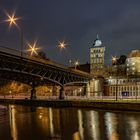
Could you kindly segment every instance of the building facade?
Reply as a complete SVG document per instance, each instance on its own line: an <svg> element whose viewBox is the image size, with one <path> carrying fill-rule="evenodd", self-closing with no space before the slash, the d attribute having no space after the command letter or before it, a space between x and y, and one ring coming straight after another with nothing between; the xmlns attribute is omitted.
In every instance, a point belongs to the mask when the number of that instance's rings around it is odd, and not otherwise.
<svg viewBox="0 0 140 140"><path fill-rule="evenodd" d="M135 76L133 75L139 76L140 74L140 51L138 50L135 50L131 51L131 52L128 56L127 61L126 59L127 71L127 75L130 76L130 75L133 76L131 75Z"/></svg>
<svg viewBox="0 0 140 140"><path fill-rule="evenodd" d="M105 96L115 96L117 95L119 97L127 96L131 97L135 97L140 96L140 78L125 78L127 77L121 78L117 78L119 79L114 78L110 77L112 78L106 79L107 84L105 84Z"/></svg>
<svg viewBox="0 0 140 140"><path fill-rule="evenodd" d="M110 75L106 80L104 87L105 91L104 95L109 96L115 96L122 97L126 95L126 96L136 98L139 96L140 96L140 51L138 50L132 50L128 56L126 60L126 64L118 66L117 65L113 68L112 69L111 68Z"/></svg>
<svg viewBox="0 0 140 140"><path fill-rule="evenodd" d="M90 73L95 76L102 75L104 68L104 62L105 48L106 47L102 46L102 41L99 39L98 34L96 39L97 40L95 40L93 45L90 49Z"/></svg>

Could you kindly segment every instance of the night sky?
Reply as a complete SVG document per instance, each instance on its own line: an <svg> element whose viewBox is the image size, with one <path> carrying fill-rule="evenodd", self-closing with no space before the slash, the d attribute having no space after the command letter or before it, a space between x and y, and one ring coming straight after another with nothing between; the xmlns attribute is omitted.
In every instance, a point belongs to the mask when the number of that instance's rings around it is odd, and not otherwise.
<svg viewBox="0 0 140 140"><path fill-rule="evenodd" d="M3 8L8 12L12 12L16 8L16 15L23 18L18 23L23 30L25 39L30 42L32 42L36 39L38 40L38 44L42 49L46 53L47 57L54 61L64 64L68 64L70 59L79 59L81 64L89 62L89 49L93 43L96 38L96 34L98 34L103 43L106 48L106 52L105 56L106 60L106 63L109 63L112 55L116 55L127 54L133 49L139 49L140 45L140 0L0 0L0 19L2 22L6 18ZM7 23L0 22L0 45L9 46L7 47L19 49L20 40L18 28L12 27L9 32ZM66 50L60 51L57 46L59 40L65 40L68 45Z"/></svg>

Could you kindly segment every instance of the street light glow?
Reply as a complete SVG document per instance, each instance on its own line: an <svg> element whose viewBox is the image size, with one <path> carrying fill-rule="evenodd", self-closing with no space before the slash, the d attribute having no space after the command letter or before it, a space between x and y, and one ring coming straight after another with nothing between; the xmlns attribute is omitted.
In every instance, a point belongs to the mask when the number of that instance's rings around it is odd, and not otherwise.
<svg viewBox="0 0 140 140"><path fill-rule="evenodd" d="M75 61L75 65L79 65L79 61L77 61L79 60Z"/></svg>
<svg viewBox="0 0 140 140"><path fill-rule="evenodd" d="M19 28L17 22L20 18L15 16L15 10L11 15L7 12L5 12L7 17L8 18L4 21L9 23L9 27L12 27L10 26L14 25Z"/></svg>
<svg viewBox="0 0 140 140"><path fill-rule="evenodd" d="M118 58L116 56L112 56L112 62L115 63L116 63Z"/></svg>
<svg viewBox="0 0 140 140"><path fill-rule="evenodd" d="M33 44L27 43L27 44L29 48L27 51L30 52L30 56L32 56L34 54L38 55L37 51L41 48L37 47L37 41L33 41L35 42Z"/></svg>
<svg viewBox="0 0 140 140"><path fill-rule="evenodd" d="M60 42L60 40L58 46L61 50L64 49L65 49L67 44L66 45L65 41Z"/></svg>
<svg viewBox="0 0 140 140"><path fill-rule="evenodd" d="M75 68L75 70L77 66L81 64L80 63L79 60L77 60L74 62Z"/></svg>

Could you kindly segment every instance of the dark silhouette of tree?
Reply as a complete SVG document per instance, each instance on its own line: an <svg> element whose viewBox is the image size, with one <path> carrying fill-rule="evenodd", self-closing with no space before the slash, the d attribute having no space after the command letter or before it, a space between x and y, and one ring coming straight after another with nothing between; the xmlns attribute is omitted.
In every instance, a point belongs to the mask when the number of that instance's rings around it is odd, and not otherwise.
<svg viewBox="0 0 140 140"><path fill-rule="evenodd" d="M127 57L125 55L121 55L115 62L112 62L112 65L121 65L125 64Z"/></svg>
<svg viewBox="0 0 140 140"><path fill-rule="evenodd" d="M42 51L39 51L36 56L35 54L34 57L45 60L50 60L50 59L46 57L46 53Z"/></svg>
<svg viewBox="0 0 140 140"><path fill-rule="evenodd" d="M119 65L125 64L126 60L127 57L125 55L121 55L117 62L118 66Z"/></svg>
<svg viewBox="0 0 140 140"><path fill-rule="evenodd" d="M46 59L46 53L42 51L38 52L38 55L37 56L42 59Z"/></svg>

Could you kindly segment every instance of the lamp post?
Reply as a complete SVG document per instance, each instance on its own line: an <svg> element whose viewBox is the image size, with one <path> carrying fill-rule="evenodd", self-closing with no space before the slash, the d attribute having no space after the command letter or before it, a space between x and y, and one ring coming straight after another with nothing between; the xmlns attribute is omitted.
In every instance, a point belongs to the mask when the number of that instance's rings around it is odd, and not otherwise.
<svg viewBox="0 0 140 140"><path fill-rule="evenodd" d="M20 35L20 55L22 58L23 54L22 52L23 50L23 46L24 42L23 35L23 31L19 26L17 23L18 20L22 18L18 17L16 17L15 12L15 11L10 15L9 13L5 12L6 13L7 19L4 21L9 23L9 28L11 28L11 26L16 26L18 28Z"/></svg>
<svg viewBox="0 0 140 140"><path fill-rule="evenodd" d="M112 57L112 62L116 67L116 84L115 88L116 86L115 91L116 89L115 94L115 99L117 102L118 97L117 93L118 95L118 68L117 64L118 66L117 62L118 58L115 56Z"/></svg>

